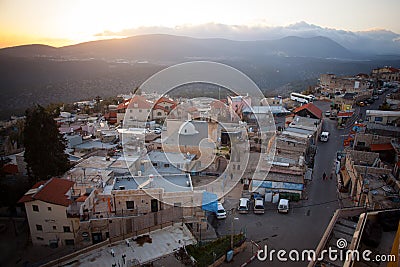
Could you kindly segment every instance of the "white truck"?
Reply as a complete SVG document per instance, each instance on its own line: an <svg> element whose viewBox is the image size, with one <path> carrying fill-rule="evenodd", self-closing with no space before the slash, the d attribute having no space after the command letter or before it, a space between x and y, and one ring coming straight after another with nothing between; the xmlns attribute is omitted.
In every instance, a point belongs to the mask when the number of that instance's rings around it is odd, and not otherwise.
<svg viewBox="0 0 400 267"><path fill-rule="evenodd" d="M323 142L327 142L329 138L329 132L325 131L323 132L322 132L320 136L320 140Z"/></svg>

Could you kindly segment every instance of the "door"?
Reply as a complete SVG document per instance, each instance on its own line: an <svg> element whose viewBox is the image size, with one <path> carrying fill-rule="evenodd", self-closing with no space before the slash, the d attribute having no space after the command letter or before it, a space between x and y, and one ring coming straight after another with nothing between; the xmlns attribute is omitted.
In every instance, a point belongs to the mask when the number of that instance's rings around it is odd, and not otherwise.
<svg viewBox="0 0 400 267"><path fill-rule="evenodd" d="M93 244L94 244L102 242L102 233L92 233L92 238Z"/></svg>
<svg viewBox="0 0 400 267"><path fill-rule="evenodd" d="M151 212L157 212L158 210L158 200L156 199L152 199L151 202Z"/></svg>

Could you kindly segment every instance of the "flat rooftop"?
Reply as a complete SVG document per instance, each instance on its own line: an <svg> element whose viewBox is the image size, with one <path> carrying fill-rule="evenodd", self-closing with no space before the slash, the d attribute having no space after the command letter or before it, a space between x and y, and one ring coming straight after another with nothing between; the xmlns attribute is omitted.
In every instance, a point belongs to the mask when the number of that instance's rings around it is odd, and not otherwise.
<svg viewBox="0 0 400 267"><path fill-rule="evenodd" d="M189 154L185 155L181 153L168 152L152 151L147 154L151 162L162 162L176 164L182 164L189 163L194 159L196 155L192 154Z"/></svg>
<svg viewBox="0 0 400 267"><path fill-rule="evenodd" d="M76 182L77 185L82 184L100 185L101 182L106 183L112 176L112 171L110 170L96 169L89 168L85 169L85 172L82 168L76 167L66 172L64 176L71 180Z"/></svg>
<svg viewBox="0 0 400 267"><path fill-rule="evenodd" d="M283 132L283 134L291 133L298 134L302 136L309 136L314 134L315 130L311 130L289 126Z"/></svg>
<svg viewBox="0 0 400 267"><path fill-rule="evenodd" d="M319 119L315 119L311 118L298 116L296 115L293 120L290 124L289 126L291 127L298 128L302 128L304 127L306 129L315 131L317 128L317 124L319 123Z"/></svg>
<svg viewBox="0 0 400 267"><path fill-rule="evenodd" d="M96 156L92 156L84 160L80 163L75 166L80 168L103 169L107 169L115 160L116 159L110 158L107 161L105 157Z"/></svg>
<svg viewBox="0 0 400 267"><path fill-rule="evenodd" d="M193 190L191 178L189 174L166 174L161 176L159 175L154 175L152 181L144 186L143 185L143 189L158 188L163 188L165 192L184 192ZM133 190L139 189L139 185L143 184L149 180L149 176L124 176L115 178L113 190L123 190L119 188L124 188L124 190Z"/></svg>
<svg viewBox="0 0 400 267"><path fill-rule="evenodd" d="M78 257L68 260L69 264L65 264L62 266L112 266L114 263L117 266L129 266L145 264L172 253L176 250L185 245L195 244L196 240L186 226L178 223L171 226L145 234L137 239L131 238L109 245L100 248L83 254ZM124 265L122 255L125 254L125 258L127 265ZM143 244L139 244L138 239L146 240ZM111 249L115 252L115 258L111 254ZM128 248L127 242L129 242L129 246Z"/></svg>
<svg viewBox="0 0 400 267"><path fill-rule="evenodd" d="M109 168L114 169L127 169L131 168L134 163L139 159L139 156L135 156L127 157L121 156L116 159L110 164Z"/></svg>
<svg viewBox="0 0 400 267"><path fill-rule="evenodd" d="M366 116L388 116L399 117L400 115L400 111L392 111L376 110L366 110Z"/></svg>
<svg viewBox="0 0 400 267"><path fill-rule="evenodd" d="M109 149L114 148L118 145L116 144L114 144L104 143L99 140L88 140L90 141L86 141L81 144L75 146L76 149L95 149L93 148L102 149Z"/></svg>

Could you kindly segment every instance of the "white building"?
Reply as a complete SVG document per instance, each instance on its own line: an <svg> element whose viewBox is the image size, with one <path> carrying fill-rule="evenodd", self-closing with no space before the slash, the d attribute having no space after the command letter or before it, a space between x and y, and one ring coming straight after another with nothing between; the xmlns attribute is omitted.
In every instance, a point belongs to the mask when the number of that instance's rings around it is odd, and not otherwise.
<svg viewBox="0 0 400 267"><path fill-rule="evenodd" d="M36 184L19 200L19 203L24 203L30 230L31 237L33 245L47 245L55 247L75 244L75 233L79 227L79 218L71 208L73 203L72 198L75 194L73 188L74 182L65 179L53 178L47 181L43 181Z"/></svg>

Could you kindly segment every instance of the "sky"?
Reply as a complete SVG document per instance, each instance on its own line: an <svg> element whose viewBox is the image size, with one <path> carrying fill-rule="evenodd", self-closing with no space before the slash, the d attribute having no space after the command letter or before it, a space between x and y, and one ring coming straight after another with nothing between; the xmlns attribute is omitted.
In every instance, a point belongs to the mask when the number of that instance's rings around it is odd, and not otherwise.
<svg viewBox="0 0 400 267"><path fill-rule="evenodd" d="M400 8L400 0L367 1L363 0L337 0L333 1L315 0L245 0L241 1L231 0L139 0L124 1L120 0L111 1L93 0L0 0L0 47L5 47L25 44L38 43L51 45L56 47L105 38L116 37L101 33L114 32L127 32L131 29L143 27L174 27L212 23L218 23L230 25L261 26L285 26L302 21L323 27L353 31L361 31L375 29L386 29L400 34L400 25L398 18L398 12Z"/></svg>

